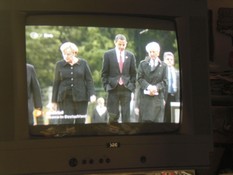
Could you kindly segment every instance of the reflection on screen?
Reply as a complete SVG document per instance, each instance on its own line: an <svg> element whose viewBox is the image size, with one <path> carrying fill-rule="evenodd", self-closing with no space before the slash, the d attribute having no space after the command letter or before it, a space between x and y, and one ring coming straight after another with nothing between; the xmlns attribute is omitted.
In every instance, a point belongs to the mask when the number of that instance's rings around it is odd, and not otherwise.
<svg viewBox="0 0 233 175"><path fill-rule="evenodd" d="M180 71L178 49L176 34L175 30L170 30L135 28L119 28L101 27L67 26L53 26L27 25L25 29L26 31L26 62L34 66L41 91L42 101L42 115L38 114L38 110L33 112L33 121L32 125L55 125L66 124L60 121L69 121L68 124L76 123L74 121L83 117L85 125L95 123L95 124L108 123L109 115L107 106L108 94L104 89L101 75L103 67L103 56L106 51L115 47L114 40L116 34L122 34L126 36L127 40L127 45L126 49L134 54L135 58L136 72L137 75L135 83L136 87L135 91L131 93L130 110L130 118L129 123L141 123L140 110L140 84L137 80L140 62L149 56L144 47L149 43L155 41L160 44L160 53L159 57L161 61L169 67L170 63L173 67L174 73L169 75L170 69L167 69L167 84L166 89L163 89L164 97L163 95L164 119L161 123L179 123L180 121L180 78ZM60 46L67 41L74 43L78 46L78 58L82 58L88 63L92 76L96 94L96 101L92 103L88 102L87 112L86 115L73 115L65 114L64 111L58 109L54 111L52 100L53 86L54 84L56 64L58 61L63 60L62 54L60 50ZM164 53L170 53L174 56L168 55L168 58L163 58ZM123 123L121 115L116 122L119 123ZM173 87L173 91L169 90L169 86L171 83ZM123 106L119 105L119 110ZM170 80L172 76L174 80Z"/></svg>

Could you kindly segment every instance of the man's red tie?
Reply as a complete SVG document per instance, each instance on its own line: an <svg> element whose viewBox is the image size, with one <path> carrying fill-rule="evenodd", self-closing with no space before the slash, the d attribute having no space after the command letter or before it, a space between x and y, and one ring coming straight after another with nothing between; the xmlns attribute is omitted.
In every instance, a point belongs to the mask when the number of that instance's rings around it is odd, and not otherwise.
<svg viewBox="0 0 233 175"><path fill-rule="evenodd" d="M123 62L121 52L120 53L119 60L119 65L120 71L122 74L123 66ZM123 81L121 77L120 76L119 84L122 85L123 85Z"/></svg>

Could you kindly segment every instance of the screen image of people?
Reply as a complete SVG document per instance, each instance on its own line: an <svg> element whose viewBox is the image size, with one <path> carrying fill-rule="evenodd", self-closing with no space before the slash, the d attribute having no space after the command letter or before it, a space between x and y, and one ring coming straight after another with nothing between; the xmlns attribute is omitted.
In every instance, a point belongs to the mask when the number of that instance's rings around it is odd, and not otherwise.
<svg viewBox="0 0 233 175"><path fill-rule="evenodd" d="M103 124L122 123L168 123L175 122L174 117L177 117L177 113L174 113L174 106L173 102L180 102L179 75L180 70L178 48L176 34L175 30L146 29L134 28L94 27L70 26L36 26L30 25L26 27L26 61L35 67L37 71L38 82L40 86L42 106L38 108L42 110L43 123L38 123L34 122L34 125L87 124L94 124L99 123ZM36 53L36 49L42 51L40 55Z"/></svg>

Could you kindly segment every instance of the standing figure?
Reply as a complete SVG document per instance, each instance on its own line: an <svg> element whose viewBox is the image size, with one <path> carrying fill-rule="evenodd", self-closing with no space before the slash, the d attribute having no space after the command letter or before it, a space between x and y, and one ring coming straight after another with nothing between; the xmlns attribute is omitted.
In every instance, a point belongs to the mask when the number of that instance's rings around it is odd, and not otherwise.
<svg viewBox="0 0 233 175"><path fill-rule="evenodd" d="M37 77L34 66L30 64L26 64L27 70L27 83L28 101L28 110L29 124L32 125L36 125L37 123L37 122L36 118L42 115L42 108L41 91L40 86Z"/></svg>
<svg viewBox="0 0 233 175"><path fill-rule="evenodd" d="M83 59L75 56L78 54L78 47L74 43L66 42L61 45L60 49L62 53L63 59L56 63L55 72L55 76L53 86L52 98L53 106L54 110L64 111L64 116L77 116L74 118L70 117L60 120L60 123L65 124L85 123L88 105L88 101L94 102L96 99L94 85L92 75L87 61Z"/></svg>
<svg viewBox="0 0 233 175"><path fill-rule="evenodd" d="M170 103L176 101L177 85L177 71L174 66L174 56L172 52L165 52L163 56L164 61L168 66L168 86L165 97L166 104L165 105L165 114L164 121L167 122L171 122L171 108Z"/></svg>
<svg viewBox="0 0 233 175"><path fill-rule="evenodd" d="M125 36L121 34L116 35L114 40L115 48L111 49L104 53L103 60L102 75L102 80L104 88L108 93L107 103L107 107L109 115L109 123L114 123L118 122L120 117L123 123L130 122L130 109L131 93L135 91L136 73L136 63L134 54L126 50L125 49L127 45L127 41Z"/></svg>
<svg viewBox="0 0 233 175"><path fill-rule="evenodd" d="M95 123L107 123L108 118L108 114L107 109L105 105L105 101L104 98L101 97L97 99L97 104L93 112L92 119L92 121L90 122Z"/></svg>
<svg viewBox="0 0 233 175"><path fill-rule="evenodd" d="M148 54L148 57L147 57L139 63L138 69L137 80L139 84L139 86L138 103L140 121L143 122L156 122L160 123L164 121L164 103L165 105L164 97L164 93L167 87L167 65L159 59L160 49L160 45L156 42L152 42L146 45L146 50Z"/></svg>

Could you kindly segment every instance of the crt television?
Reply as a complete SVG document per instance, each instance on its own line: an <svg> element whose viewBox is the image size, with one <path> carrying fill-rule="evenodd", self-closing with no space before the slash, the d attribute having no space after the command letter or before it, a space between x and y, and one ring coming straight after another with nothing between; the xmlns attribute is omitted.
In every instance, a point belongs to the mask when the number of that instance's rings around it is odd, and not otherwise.
<svg viewBox="0 0 233 175"><path fill-rule="evenodd" d="M0 172L7 174L80 174L147 171L170 169L192 169L207 168L210 164L209 155L212 150L212 140L208 72L208 31L207 2L203 1L189 0L176 1L172 0L145 1L113 1L101 0L96 4L89 0L83 1L65 1L61 0L41 1L20 1L14 1L14 5L9 4L3 12L3 19L11 22L3 27L5 35L0 36L6 41L8 47L2 47L3 55L7 58L12 57L1 65L3 70L8 70L7 82L3 88L3 99L7 108L3 109L3 117L1 117ZM151 41L156 41L161 44L161 58L164 51L172 51L175 55L179 79L179 94L178 101L172 104L173 118L172 122L154 123L141 123L136 120L126 124L120 122L116 124L96 123L87 122L86 124L72 125L59 125L51 122L52 116L48 115L33 126L29 125L27 112L26 63L29 62L35 66L40 84L43 89L43 102L49 103L49 85L51 85L55 62L62 58L59 49L60 43L68 40L80 44L80 51L88 61L97 85L98 96L107 96L102 90L99 79L99 68L96 68L104 50L94 48L98 43L93 43L85 46L85 42L80 39L75 40L75 35L79 34L83 40L91 38L89 30L100 35L92 35L103 38L105 34L110 40L109 48L112 47L114 32L120 32L127 35L128 43L128 49L134 51L136 58L136 64L145 57L145 44ZM95 52L99 57L90 59L84 49L89 49L89 52ZM88 108L90 113L94 104L90 104ZM45 53L48 53L48 57L39 57ZM104 33L105 29L109 33ZM55 39L59 35L60 39ZM68 37L67 33L71 33Z"/></svg>

